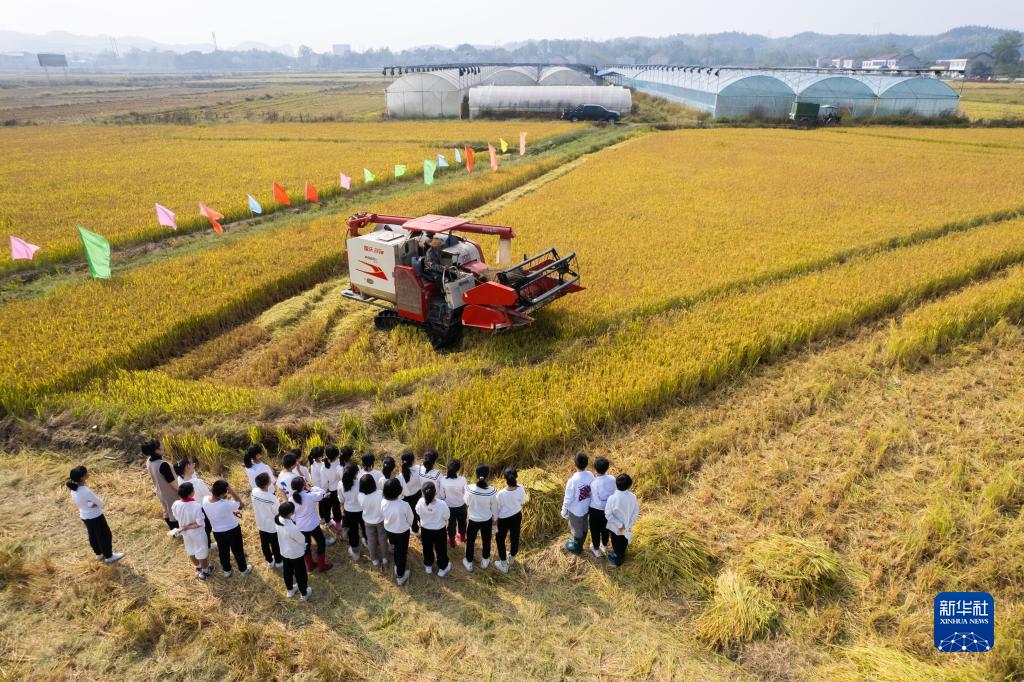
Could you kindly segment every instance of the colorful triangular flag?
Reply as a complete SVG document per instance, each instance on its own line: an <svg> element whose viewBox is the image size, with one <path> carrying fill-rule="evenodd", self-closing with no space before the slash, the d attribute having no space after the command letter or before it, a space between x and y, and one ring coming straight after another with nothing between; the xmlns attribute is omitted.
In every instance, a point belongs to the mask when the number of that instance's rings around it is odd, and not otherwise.
<svg viewBox="0 0 1024 682"><path fill-rule="evenodd" d="M40 247L13 236L10 236L10 243L12 260L33 260L34 254Z"/></svg>
<svg viewBox="0 0 1024 682"><path fill-rule="evenodd" d="M495 149L493 145L488 144L488 151L490 158L490 164L492 171L496 171L498 168L498 163L497 154Z"/></svg>
<svg viewBox="0 0 1024 682"><path fill-rule="evenodd" d="M406 166L402 164L396 164L394 167L394 175L396 178L400 177L404 175L406 171Z"/></svg>
<svg viewBox="0 0 1024 682"><path fill-rule="evenodd" d="M206 217L217 234L222 234L223 230L222 227L218 221L224 219L224 215L206 206L203 202L199 202L199 211L200 215Z"/></svg>
<svg viewBox="0 0 1024 682"><path fill-rule="evenodd" d="M350 190L351 184L351 177L342 172L339 173L340 186L346 190Z"/></svg>
<svg viewBox="0 0 1024 682"><path fill-rule="evenodd" d="M318 194L315 188L311 183L307 181L305 185L305 197L307 201L312 202L318 202Z"/></svg>
<svg viewBox="0 0 1024 682"><path fill-rule="evenodd" d="M97 278L109 279L111 275L110 261L111 251L109 242L103 237L80 226L76 226L83 245L88 266L92 277Z"/></svg>
<svg viewBox="0 0 1024 682"><path fill-rule="evenodd" d="M526 142L527 132L522 130L519 135L519 155L524 156L526 152Z"/></svg>
<svg viewBox="0 0 1024 682"><path fill-rule="evenodd" d="M262 214L262 207L258 201L251 195L247 195L248 204L251 212L254 214Z"/></svg>
<svg viewBox="0 0 1024 682"><path fill-rule="evenodd" d="M458 164L462 163L462 158L460 152L461 151L457 148L454 149L454 154L455 162Z"/></svg>
<svg viewBox="0 0 1024 682"><path fill-rule="evenodd" d="M283 187L276 182L273 182L273 198L275 202L284 205L291 205L291 201Z"/></svg>
<svg viewBox="0 0 1024 682"><path fill-rule="evenodd" d="M434 175L438 167L436 162L429 160L424 160L423 165L423 172L424 184L431 185L434 183Z"/></svg>
<svg viewBox="0 0 1024 682"><path fill-rule="evenodd" d="M175 217L175 213L174 213L165 207L159 204L155 204L156 212L159 225L167 227L176 230L177 228Z"/></svg>
<svg viewBox="0 0 1024 682"><path fill-rule="evenodd" d="M502 138L499 138L499 142L501 150L502 153L506 153L508 149L508 145L506 141Z"/></svg>
<svg viewBox="0 0 1024 682"><path fill-rule="evenodd" d="M372 172L365 168L364 169L364 183L369 184L375 180L375 176Z"/></svg>
<svg viewBox="0 0 1024 682"><path fill-rule="evenodd" d="M474 150L469 147L465 147L466 157L466 168L468 173L472 173L473 169L474 155Z"/></svg>
<svg viewBox="0 0 1024 682"><path fill-rule="evenodd" d="M438 154L437 161L437 167L442 168L449 167L449 164L443 154Z"/></svg>

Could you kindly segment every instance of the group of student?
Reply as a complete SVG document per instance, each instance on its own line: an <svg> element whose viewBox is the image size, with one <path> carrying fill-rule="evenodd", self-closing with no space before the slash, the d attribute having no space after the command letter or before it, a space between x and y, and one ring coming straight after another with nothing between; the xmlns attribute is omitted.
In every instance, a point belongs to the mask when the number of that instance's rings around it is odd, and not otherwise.
<svg viewBox="0 0 1024 682"><path fill-rule="evenodd" d="M252 488L250 498L263 556L269 568L281 570L288 597L310 598L309 573L328 571L327 548L337 542L334 534L347 540L349 557L358 562L364 546L374 567L386 568L391 562L398 586L409 581L408 550L412 534L420 538L425 573L444 577L453 570L447 549L465 542L464 569L474 571L477 537L481 545L480 568L490 566L492 536L497 546L496 569L507 574L519 553L523 506L529 498L514 467L503 469L504 485L499 490L489 484L490 468L484 464L476 466L474 483L467 482L458 459L450 459L443 473L436 468L438 453L427 451L418 465L411 450L401 454L399 461L385 455L378 470L374 454L363 454L356 464L352 447L313 447L306 458L300 450L291 450L282 457L280 474L263 461L263 447L254 444L246 451L242 463ZM241 575L250 575L240 522L244 502L224 478L207 486L190 461L167 462L157 439L141 444L147 468L170 535L181 539L199 580L205 580L215 572L209 556L216 549L224 578L233 575L232 557ZM576 471L567 483L562 509L572 536L564 548L581 555L589 528L594 556L606 556L613 565L621 565L639 511L628 474L610 477L608 459L597 457L591 474L585 453L575 457ZM83 466L73 468L67 482L97 558L112 564L125 555L112 552L112 535L102 513L102 501L86 486L87 468Z"/></svg>

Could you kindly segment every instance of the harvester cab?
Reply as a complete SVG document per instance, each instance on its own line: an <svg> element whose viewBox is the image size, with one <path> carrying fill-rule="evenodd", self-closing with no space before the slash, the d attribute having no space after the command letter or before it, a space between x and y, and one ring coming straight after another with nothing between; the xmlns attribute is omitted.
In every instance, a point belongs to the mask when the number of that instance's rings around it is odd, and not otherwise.
<svg viewBox="0 0 1024 682"><path fill-rule="evenodd" d="M387 331L404 322L424 327L436 349L455 347L460 343L464 326L496 332L529 325L534 311L567 294L582 291L574 252L561 258L554 247L516 264L511 264L511 241L516 235L510 227L470 222L465 218L431 215L416 218L360 213L348 218L347 257L350 287L341 294L351 300L381 308L375 319L376 328ZM481 246L463 234L498 236L499 242L494 268L486 263ZM372 231L361 234L362 229L372 224Z"/></svg>

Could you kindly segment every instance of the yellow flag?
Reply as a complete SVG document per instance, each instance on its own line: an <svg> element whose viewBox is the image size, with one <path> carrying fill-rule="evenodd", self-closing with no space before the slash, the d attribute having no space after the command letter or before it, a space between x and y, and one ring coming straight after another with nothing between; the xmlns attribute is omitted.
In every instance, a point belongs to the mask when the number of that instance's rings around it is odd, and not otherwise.
<svg viewBox="0 0 1024 682"><path fill-rule="evenodd" d="M507 152L508 148L508 146L507 142L503 139L499 138L500 146L502 154L503 153Z"/></svg>

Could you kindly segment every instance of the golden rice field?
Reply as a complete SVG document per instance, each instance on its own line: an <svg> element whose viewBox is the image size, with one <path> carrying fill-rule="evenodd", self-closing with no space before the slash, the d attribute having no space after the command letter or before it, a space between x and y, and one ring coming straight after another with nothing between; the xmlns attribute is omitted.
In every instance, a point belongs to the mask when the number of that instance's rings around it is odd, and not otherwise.
<svg viewBox="0 0 1024 682"><path fill-rule="evenodd" d="M102 126L22 127L0 129L0 145L4 150L4 162L0 169L0 218L4 231L42 247L35 258L54 262L80 257L76 224L106 236L114 246L163 237L171 231L157 224L154 205L159 203L177 213L180 230L205 229L209 224L197 215L200 201L226 215L229 220L250 216L246 195L253 194L266 211L273 210L272 183L276 181L285 187L294 203L304 203L304 183L311 182L324 198L340 193L339 171L351 176L353 192L363 185L363 168L368 168L382 182L393 177L395 164L408 165L407 179L416 179L423 160L444 152L455 169L450 144L482 145L499 139L517 140L521 128L527 130L533 143L569 129L559 123L496 123L479 125L361 124L288 125L246 124L202 128L151 126Z"/></svg>
<svg viewBox="0 0 1024 682"><path fill-rule="evenodd" d="M44 275L0 304L0 412L12 413L0 423L0 485L17 493L0 503L11 524L0 541L0 645L16 678L74 669L135 678L345 677L369 679L499 676L514 668L523 679L893 680L1013 681L1024 677L1024 592L1021 588L1024 420L1024 331L1024 129L841 128L836 130L720 129L656 132L636 126L576 127L536 122L432 122L370 125L343 123L132 128L156 147L262 149L303 144L324 166L344 149L421 151L504 136L513 146L520 127L540 146L522 160L511 153L497 173L444 173L434 187L398 182L327 204L317 213L282 214L209 240L182 241L146 256L125 253L110 281L87 280L82 273ZM273 462L283 449L337 440L380 453L436 448L445 460L520 466L530 497L521 570L454 573L446 584L418 572L405 589L339 551L331 574L315 576L312 603L279 602L280 579L260 565L250 583L187 585L180 548L164 543L143 473L131 460L140 434L162 435L175 456L195 456L208 473L244 485L238 451L260 441ZM373 331L373 309L344 300L343 220L354 211L461 214L515 228L514 255L549 248L576 252L586 289L543 310L533 326L503 336L468 332L458 352L436 353L418 328ZM582 448L635 475L641 511L629 562L614 572L601 560L561 553L560 491L572 453ZM88 460L129 557L119 570L85 564L77 519L53 514L67 502L57 484L72 457ZM999 604L996 646L991 653L948 657L931 646L931 601L938 590L990 590ZM36 470L46 472L40 507L18 512ZM432 606L440 594L451 607L442 618ZM6 638L11 629L47 637ZM180 608L185 593L201 610ZM251 617L270 603L272 617Z"/></svg>

